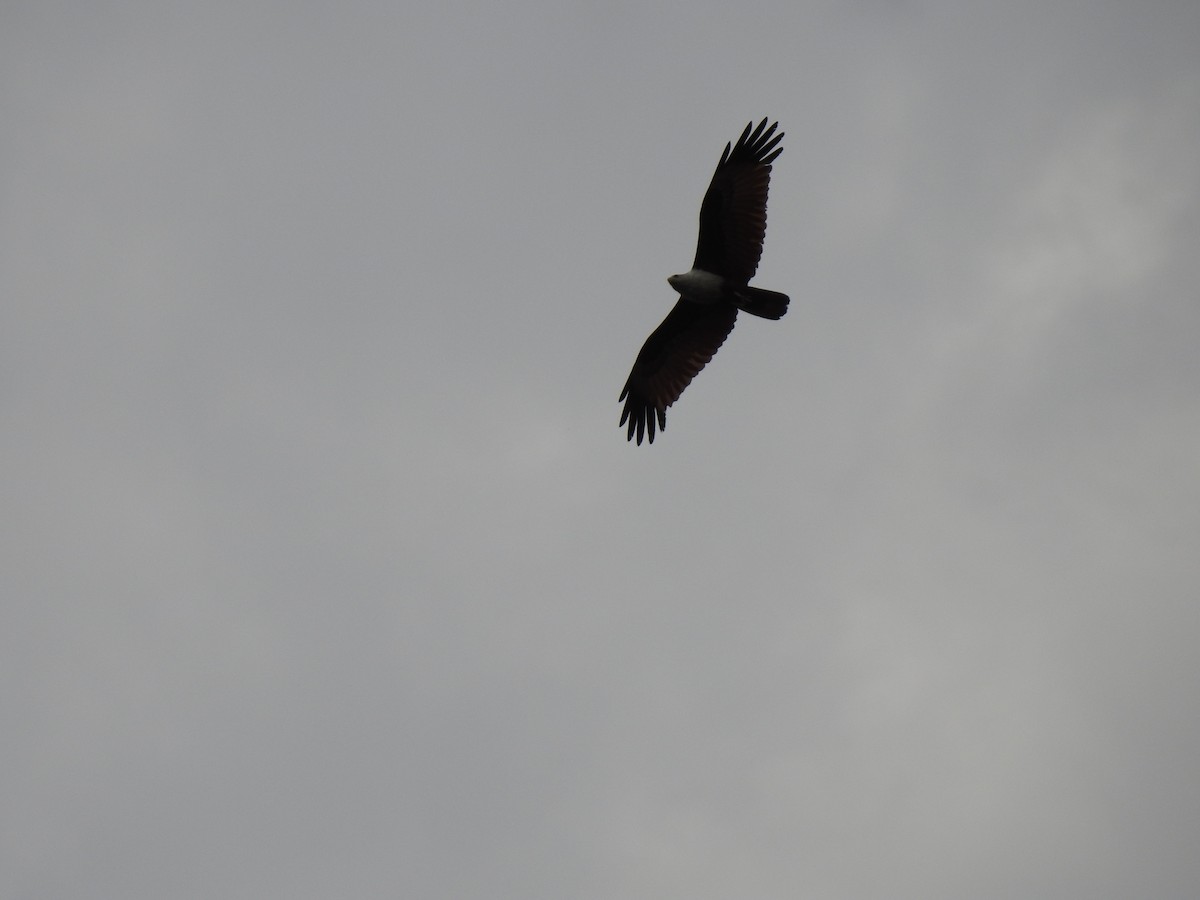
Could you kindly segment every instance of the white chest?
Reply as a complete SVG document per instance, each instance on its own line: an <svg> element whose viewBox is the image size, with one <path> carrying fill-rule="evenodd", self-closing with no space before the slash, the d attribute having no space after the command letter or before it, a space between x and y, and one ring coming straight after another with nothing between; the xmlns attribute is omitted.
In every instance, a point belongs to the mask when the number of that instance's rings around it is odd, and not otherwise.
<svg viewBox="0 0 1200 900"><path fill-rule="evenodd" d="M672 288L682 295L695 302L708 304L717 302L726 296L726 280L718 275L693 268L686 273L669 276L668 281Z"/></svg>

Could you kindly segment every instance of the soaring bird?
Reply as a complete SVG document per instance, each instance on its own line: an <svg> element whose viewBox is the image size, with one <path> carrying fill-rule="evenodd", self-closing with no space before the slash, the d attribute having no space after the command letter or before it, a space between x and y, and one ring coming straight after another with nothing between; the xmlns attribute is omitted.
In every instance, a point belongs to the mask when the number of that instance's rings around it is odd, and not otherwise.
<svg viewBox="0 0 1200 900"><path fill-rule="evenodd" d="M619 425L629 424L627 438L641 444L644 436L653 444L656 429L665 430L667 410L716 352L733 328L739 310L767 319L779 320L788 310L788 295L747 285L757 268L761 256L766 226L766 207L772 162L781 154L783 133L775 134L778 123L768 126L765 117L756 127L750 122L734 145L727 144L703 200L699 218L699 238L692 270L666 279L680 297L671 312L646 341L638 355L618 401L625 403Z"/></svg>

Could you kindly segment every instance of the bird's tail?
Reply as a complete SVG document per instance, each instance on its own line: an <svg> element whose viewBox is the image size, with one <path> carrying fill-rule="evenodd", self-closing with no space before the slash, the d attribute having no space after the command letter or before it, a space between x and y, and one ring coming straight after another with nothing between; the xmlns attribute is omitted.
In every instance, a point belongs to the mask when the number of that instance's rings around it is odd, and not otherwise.
<svg viewBox="0 0 1200 900"><path fill-rule="evenodd" d="M787 310L790 300L787 295L769 290L747 286L736 291L735 296L735 302L738 308L753 315L768 319L777 320L783 317Z"/></svg>

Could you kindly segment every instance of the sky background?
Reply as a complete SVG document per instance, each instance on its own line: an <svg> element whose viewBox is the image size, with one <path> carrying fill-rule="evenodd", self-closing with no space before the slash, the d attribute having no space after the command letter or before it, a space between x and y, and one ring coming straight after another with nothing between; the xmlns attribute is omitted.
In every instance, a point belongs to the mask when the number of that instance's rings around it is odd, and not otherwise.
<svg viewBox="0 0 1200 900"><path fill-rule="evenodd" d="M921 900L1196 898L1200 887L1200 6L1193 2L340 2L12 2L0 10L0 890L12 900L230 898ZM744 318L649 447L627 444L616 399L639 346L674 303L665 276L690 267L700 200L724 144L764 115L788 133L774 171L759 283L794 298L781 323Z"/></svg>

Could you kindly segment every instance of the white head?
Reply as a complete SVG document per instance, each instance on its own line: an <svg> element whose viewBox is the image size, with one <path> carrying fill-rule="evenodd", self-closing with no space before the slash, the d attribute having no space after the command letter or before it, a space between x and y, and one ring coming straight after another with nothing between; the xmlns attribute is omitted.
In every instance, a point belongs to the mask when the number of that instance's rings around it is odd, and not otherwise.
<svg viewBox="0 0 1200 900"><path fill-rule="evenodd" d="M727 287L725 279L718 275L694 268L686 273L669 276L667 280L671 287L677 292L688 299L698 303L713 303L725 298L727 293Z"/></svg>

